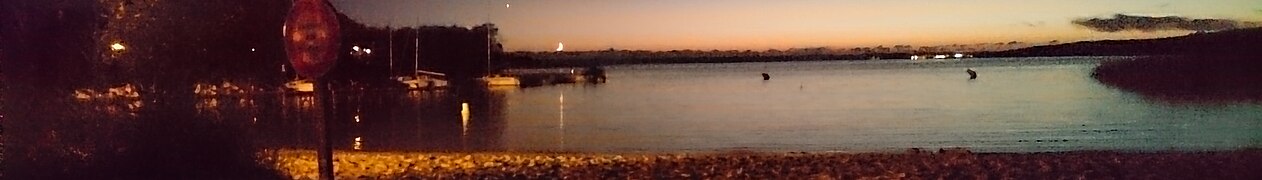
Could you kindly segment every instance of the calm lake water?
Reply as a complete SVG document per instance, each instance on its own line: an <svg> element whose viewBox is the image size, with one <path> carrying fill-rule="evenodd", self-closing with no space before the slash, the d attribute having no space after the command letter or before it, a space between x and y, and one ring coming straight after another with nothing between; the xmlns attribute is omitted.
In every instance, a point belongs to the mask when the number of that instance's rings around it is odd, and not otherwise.
<svg viewBox="0 0 1262 180"><path fill-rule="evenodd" d="M500 92L505 102L501 107L504 119L497 148L517 150L637 151L714 150L737 149L804 151L896 151L914 147L928 148L965 147L976 151L1015 152L1081 150L1214 150L1260 147L1262 138L1262 107L1246 104L1189 105L1157 102L1103 85L1091 78L1090 73L1099 62L1110 58L1077 57L1069 58L971 59L962 61L918 62L903 60L864 62L797 62L643 65L617 66L609 69L608 84L550 86ZM966 67L979 71L979 79L967 80ZM761 72L771 73L771 80L762 81Z"/></svg>
<svg viewBox="0 0 1262 180"><path fill-rule="evenodd" d="M383 91L337 92L334 137L338 149L372 151L566 151L589 152L663 152L744 150L773 151L901 151L908 148L938 148L961 147L984 152L1035 152L1081 150L1224 150L1262 147L1262 106L1255 104L1183 104L1158 101L1103 85L1090 77L1091 70L1102 61L1121 58L1093 57L1068 57L1064 58L1014 58L931 61L890 60L870 61L765 62L755 63L630 65L607 67L609 82L602 84L569 84L524 88L454 88L440 91L410 92ZM195 102L198 115L243 128L251 142L266 148L310 148L315 146L313 98L309 95L264 95L248 97L204 97ZM125 103L85 103L66 111L82 111L92 117L121 122L146 115L127 111L141 104ZM977 70L979 79L968 80L965 68ZM764 81L759 73L769 73L772 79ZM127 129L126 122L114 128Z"/></svg>

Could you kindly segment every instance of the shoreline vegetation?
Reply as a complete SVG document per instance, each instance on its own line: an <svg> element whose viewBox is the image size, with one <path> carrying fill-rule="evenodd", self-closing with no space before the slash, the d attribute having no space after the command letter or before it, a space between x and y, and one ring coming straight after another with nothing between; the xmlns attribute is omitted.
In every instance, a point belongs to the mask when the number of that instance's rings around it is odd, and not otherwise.
<svg viewBox="0 0 1262 180"><path fill-rule="evenodd" d="M769 179L1009 179L1253 179L1262 178L1262 171L1256 171L1255 167L1262 167L1262 149L1204 152L1154 152L1086 151L1035 153L975 153L960 149L941 149L936 152L914 149L902 153L766 152L736 151L704 153L559 153L505 152L456 153L436 152L336 152L336 177L352 179L511 179L566 178L589 179L689 179ZM266 163L290 179L314 179L318 176L313 150L275 150L260 153Z"/></svg>
<svg viewBox="0 0 1262 180"><path fill-rule="evenodd" d="M1105 62L1095 68L1091 76L1105 84L1163 102L1186 103L1262 102L1262 84L1256 83L1262 80L1262 62L1256 57L1241 55L1180 55L1178 56L1153 56L1121 61L1111 61Z"/></svg>
<svg viewBox="0 0 1262 180"><path fill-rule="evenodd" d="M1136 40L1125 43L1106 41L1059 47L1039 47L1007 52L1009 54L1029 54L1090 55L1107 52L1114 54L1130 53L1143 56L1133 60L1104 62L1094 69L1091 76L1102 83L1117 88L1140 94L1148 98L1164 102L1181 103L1199 103L1262 102L1262 84L1258 84L1262 77L1262 59L1255 52L1262 47L1258 42L1262 42L1262 28L1252 28L1158 39Z"/></svg>

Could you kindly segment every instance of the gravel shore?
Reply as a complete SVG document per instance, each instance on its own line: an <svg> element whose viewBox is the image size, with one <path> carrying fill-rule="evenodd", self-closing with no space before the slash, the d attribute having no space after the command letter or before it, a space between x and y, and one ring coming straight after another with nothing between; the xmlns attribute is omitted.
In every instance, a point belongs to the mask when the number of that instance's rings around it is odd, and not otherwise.
<svg viewBox="0 0 1262 180"><path fill-rule="evenodd" d="M508 152L446 153L411 152L335 152L336 175L342 179L555 179L760 179L1040 179L1262 179L1262 150L1248 150L1217 152L1108 152L1092 151L1045 153L972 153L965 150L942 150L931 152L913 149L900 153L814 153L728 152L669 154L526 153ZM314 179L318 177L314 150L276 150L262 153L266 162L293 179Z"/></svg>

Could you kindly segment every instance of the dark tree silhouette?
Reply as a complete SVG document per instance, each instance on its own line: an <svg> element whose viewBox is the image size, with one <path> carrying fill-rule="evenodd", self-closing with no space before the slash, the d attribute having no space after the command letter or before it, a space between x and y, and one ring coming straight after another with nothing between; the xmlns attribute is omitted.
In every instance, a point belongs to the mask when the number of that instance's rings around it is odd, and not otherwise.
<svg viewBox="0 0 1262 180"><path fill-rule="evenodd" d="M76 179L110 177L125 179L185 179L189 178L254 179L274 176L254 165L252 145L241 139L240 128L196 117L194 84L230 81L236 84L252 84L271 90L294 77L281 71L287 64L283 49L281 27L290 5L288 0L214 1L102 0L98 1L61 0L35 1L6 1L0 10L0 40L0 74L3 78L3 126L5 179ZM343 56L329 77L341 82L352 81L389 83L387 74L410 72L415 38L419 28L422 69L447 73L457 78L473 78L485 73L488 42L495 63L499 62L501 51L494 39L496 28L490 24L469 28L449 26L395 29L395 69L389 69L383 55L363 57ZM119 121L92 109L71 109L76 102L70 96L75 89L102 89L131 83L140 86L144 106L138 109L135 121ZM356 43L385 50L388 34L385 28L366 26L339 14L343 27L345 50ZM125 50L115 51L109 47L115 43L125 46Z"/></svg>

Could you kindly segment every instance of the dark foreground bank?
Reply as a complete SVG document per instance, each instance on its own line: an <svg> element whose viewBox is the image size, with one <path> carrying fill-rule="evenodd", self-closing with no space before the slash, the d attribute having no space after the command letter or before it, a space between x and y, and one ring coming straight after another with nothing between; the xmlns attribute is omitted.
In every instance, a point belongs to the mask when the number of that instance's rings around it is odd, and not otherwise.
<svg viewBox="0 0 1262 180"><path fill-rule="evenodd" d="M1262 171L1257 171L1256 167L1262 167L1262 150L1249 150L1218 152L1098 152L1094 151L1026 154L1014 153L973 153L961 150L930 152L911 150L904 153L780 153L734 152L690 154L594 154L572 153L414 153L374 152L344 152L336 154L337 175L342 178L423 179L543 178L612 179L690 178L791 179L990 179L996 178L1045 179L1253 179L1262 178ZM317 177L313 151L281 150L262 154L279 170L293 179L313 179Z"/></svg>
<svg viewBox="0 0 1262 180"><path fill-rule="evenodd" d="M1140 94L1158 100L1178 102L1262 102L1262 83L1256 83L1262 81L1262 58L1253 55L1239 54L1196 54L1172 56L1162 56L1142 57L1134 60L1106 62L1098 66L1091 75L1101 82L1111 86Z"/></svg>

